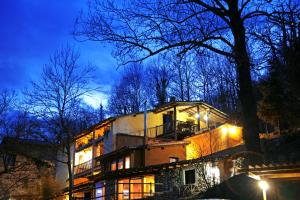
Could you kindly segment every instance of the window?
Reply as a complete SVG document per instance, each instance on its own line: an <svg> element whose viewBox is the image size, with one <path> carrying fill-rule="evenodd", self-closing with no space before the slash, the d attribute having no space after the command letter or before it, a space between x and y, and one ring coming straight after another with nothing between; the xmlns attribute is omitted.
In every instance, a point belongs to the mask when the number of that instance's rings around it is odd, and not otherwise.
<svg viewBox="0 0 300 200"><path fill-rule="evenodd" d="M96 200L104 200L105 194L105 190L104 183L102 182L97 182L96 185L96 191L95 189L96 195L95 193Z"/></svg>
<svg viewBox="0 0 300 200"><path fill-rule="evenodd" d="M129 199L129 188L130 186L129 179L122 179L124 180L119 180L118 183L118 199Z"/></svg>
<svg viewBox="0 0 300 200"><path fill-rule="evenodd" d="M170 163L176 162L179 161L178 157L170 157Z"/></svg>
<svg viewBox="0 0 300 200"><path fill-rule="evenodd" d="M130 157L128 156L126 157L125 158L125 169L129 169L130 167Z"/></svg>
<svg viewBox="0 0 300 200"><path fill-rule="evenodd" d="M131 179L130 182L130 198L133 199L141 199L142 197L142 179L140 178L136 178L138 179Z"/></svg>
<svg viewBox="0 0 300 200"><path fill-rule="evenodd" d="M185 177L185 182L186 186L188 184L194 184L195 182L195 169L190 169L192 170L185 170L185 174L184 179Z"/></svg>
<svg viewBox="0 0 300 200"><path fill-rule="evenodd" d="M144 185L143 192L144 196L150 196L154 195L155 189L155 181L154 176L145 176L144 179Z"/></svg>
<svg viewBox="0 0 300 200"><path fill-rule="evenodd" d="M122 158L118 160L118 167L119 171L121 169L123 169L123 158Z"/></svg>
<svg viewBox="0 0 300 200"><path fill-rule="evenodd" d="M115 171L116 169L116 161L113 161L111 164L111 171Z"/></svg>

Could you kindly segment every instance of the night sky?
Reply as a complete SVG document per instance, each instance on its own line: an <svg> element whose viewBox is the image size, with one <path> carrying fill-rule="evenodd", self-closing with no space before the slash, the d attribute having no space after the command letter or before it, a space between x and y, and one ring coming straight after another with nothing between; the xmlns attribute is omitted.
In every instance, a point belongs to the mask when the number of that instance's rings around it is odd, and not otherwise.
<svg viewBox="0 0 300 200"><path fill-rule="evenodd" d="M59 48L63 45L70 44L80 50L81 54L80 63L90 63L97 66L96 76L93 85L102 88L91 97L85 97L86 102L95 106L101 101L105 103L105 99L110 86L119 72L115 71L117 67L116 62L111 55L111 47L101 44L93 42L79 42L75 40L71 34L74 26L74 22L76 17L80 11L86 9L86 0L80 0L0 0L0 89L7 88L11 90L15 90L20 93L24 87L30 86L29 81L37 79L44 64L48 62L49 55Z"/></svg>

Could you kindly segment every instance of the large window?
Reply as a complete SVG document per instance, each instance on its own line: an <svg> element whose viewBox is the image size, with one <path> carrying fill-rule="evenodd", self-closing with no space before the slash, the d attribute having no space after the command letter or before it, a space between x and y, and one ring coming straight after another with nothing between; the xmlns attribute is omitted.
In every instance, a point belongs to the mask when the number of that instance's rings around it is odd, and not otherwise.
<svg viewBox="0 0 300 200"><path fill-rule="evenodd" d="M90 148L87 148L81 151L75 153L75 166L78 165L79 165L86 162L90 160L92 160L92 147L88 147Z"/></svg>
<svg viewBox="0 0 300 200"><path fill-rule="evenodd" d="M139 199L144 198L149 196L153 196L153 195L155 191L155 187L154 176L148 176L144 177L140 177L128 179L123 179L118 181L117 183L118 190L117 188L118 194L118 199Z"/></svg>
<svg viewBox="0 0 300 200"><path fill-rule="evenodd" d="M195 179L196 181L195 177L196 173L195 175L195 169L190 169L192 170L185 170L184 172L184 176L185 184L195 184Z"/></svg>

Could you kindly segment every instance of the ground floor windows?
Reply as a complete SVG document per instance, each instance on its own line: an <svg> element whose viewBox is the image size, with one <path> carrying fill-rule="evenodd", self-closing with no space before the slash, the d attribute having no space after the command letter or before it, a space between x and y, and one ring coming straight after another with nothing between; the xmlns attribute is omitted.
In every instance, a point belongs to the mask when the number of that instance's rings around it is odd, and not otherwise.
<svg viewBox="0 0 300 200"><path fill-rule="evenodd" d="M103 182L97 182L95 186L96 186L95 189L95 194L96 200L104 200L105 198L105 187Z"/></svg>
<svg viewBox="0 0 300 200"><path fill-rule="evenodd" d="M183 179L184 185L198 184L199 182L204 180L207 183L211 185L214 185L220 183L220 170L216 163L208 162L207 163L203 163L195 166L195 168L193 168L185 169L183 172Z"/></svg>
<svg viewBox="0 0 300 200"><path fill-rule="evenodd" d="M154 176L146 176L144 177L138 177L127 179L122 179L117 181L116 186L118 193L118 199L139 199L144 198L148 196L152 196L153 195L155 191Z"/></svg>

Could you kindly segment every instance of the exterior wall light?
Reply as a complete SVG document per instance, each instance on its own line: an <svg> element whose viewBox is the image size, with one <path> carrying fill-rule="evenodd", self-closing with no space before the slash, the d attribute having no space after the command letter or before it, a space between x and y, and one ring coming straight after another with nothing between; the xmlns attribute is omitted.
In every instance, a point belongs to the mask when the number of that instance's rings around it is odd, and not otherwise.
<svg viewBox="0 0 300 200"><path fill-rule="evenodd" d="M260 180L258 183L259 187L262 189L263 195L263 200L267 200L267 197L266 192L269 188L269 184L264 180Z"/></svg>
<svg viewBox="0 0 300 200"><path fill-rule="evenodd" d="M229 129L229 133L235 135L237 132L237 127L235 126L230 126Z"/></svg>

